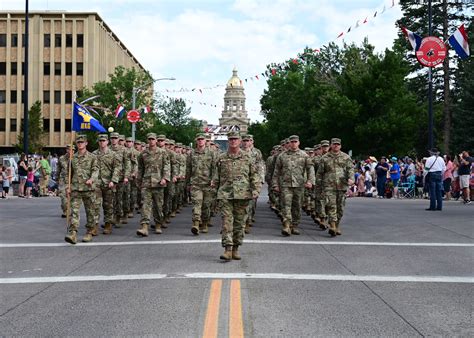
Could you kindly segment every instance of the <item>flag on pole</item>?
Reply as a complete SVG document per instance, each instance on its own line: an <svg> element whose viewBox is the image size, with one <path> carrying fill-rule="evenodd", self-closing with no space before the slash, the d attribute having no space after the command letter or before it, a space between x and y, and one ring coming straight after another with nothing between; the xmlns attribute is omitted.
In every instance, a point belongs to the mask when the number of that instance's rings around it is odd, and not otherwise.
<svg viewBox="0 0 474 338"><path fill-rule="evenodd" d="M401 28L404 34L409 41L412 47L415 52L419 49L420 45L421 45L422 37L415 33L402 26Z"/></svg>
<svg viewBox="0 0 474 338"><path fill-rule="evenodd" d="M469 57L470 53L467 34L465 30L464 23L449 37L448 41L451 46L456 52L461 59L465 59Z"/></svg>
<svg viewBox="0 0 474 338"><path fill-rule="evenodd" d="M115 112L115 117L119 119L120 119L125 111L125 108L121 105L119 104L116 109Z"/></svg>
<svg viewBox="0 0 474 338"><path fill-rule="evenodd" d="M98 120L93 117L85 107L76 102L73 103L72 130L75 131L91 131L106 132L106 129L100 124Z"/></svg>

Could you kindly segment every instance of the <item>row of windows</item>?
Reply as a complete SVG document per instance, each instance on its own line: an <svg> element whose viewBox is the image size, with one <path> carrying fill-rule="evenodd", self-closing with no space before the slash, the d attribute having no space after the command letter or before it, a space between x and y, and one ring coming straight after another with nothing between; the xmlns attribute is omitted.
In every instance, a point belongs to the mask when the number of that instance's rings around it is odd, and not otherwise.
<svg viewBox="0 0 474 338"><path fill-rule="evenodd" d="M10 103L14 104L18 103L18 92L15 90L10 90ZM51 91L43 91L43 104L51 104ZM61 91L54 91L53 103L57 104L61 104ZM73 101L72 95L72 91L65 91L65 104L71 104ZM0 89L0 104L6 104L6 91ZM21 91L21 103L24 103L24 91ZM81 96L81 92L77 92L77 96Z"/></svg>
<svg viewBox="0 0 474 338"><path fill-rule="evenodd" d="M43 39L43 43L44 47L51 47L52 34L44 34ZM65 34L65 47L73 47L73 34ZM82 48L84 45L84 34L76 34L76 41L77 47ZM18 34L15 33L10 35L11 42L9 47L18 47ZM54 43L55 47L62 47L62 34L54 34ZM0 47L7 47L7 34L0 34ZM25 34L22 34L22 47L25 47Z"/></svg>
<svg viewBox="0 0 474 338"><path fill-rule="evenodd" d="M65 76L72 76L73 70L73 62L65 62ZM43 62L43 75L47 76L51 74L51 62ZM61 76L61 62L54 62L54 76ZM10 62L10 73L13 75L17 74L18 70L18 62ZM76 65L76 76L83 76L83 63L79 61ZM0 75L6 75L7 67L7 62L0 62ZM25 69L24 61L21 63L22 69L22 75L24 75Z"/></svg>
<svg viewBox="0 0 474 338"><path fill-rule="evenodd" d="M60 132L61 130L61 119L54 119L54 124L53 128L54 128L53 132ZM44 118L43 121L43 131L48 132L50 132L50 119ZM5 132L6 130L6 119L4 118L0 118L0 132ZM17 119L10 119L10 131L16 131L17 127ZM71 129L71 119L65 119L65 131L70 133ZM23 130L23 126L21 126L21 131ZM23 123L23 120L21 120L22 125Z"/></svg>

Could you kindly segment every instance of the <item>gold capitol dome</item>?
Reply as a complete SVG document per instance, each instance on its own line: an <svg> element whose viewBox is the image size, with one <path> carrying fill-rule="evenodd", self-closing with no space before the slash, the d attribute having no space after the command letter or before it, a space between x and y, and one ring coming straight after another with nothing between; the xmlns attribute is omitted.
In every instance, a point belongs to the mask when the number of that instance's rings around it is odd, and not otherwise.
<svg viewBox="0 0 474 338"><path fill-rule="evenodd" d="M241 83L241 79L239 78L237 74L237 70L234 66L233 73L232 77L228 80L227 85L227 87L234 87L232 88L239 87L243 87Z"/></svg>

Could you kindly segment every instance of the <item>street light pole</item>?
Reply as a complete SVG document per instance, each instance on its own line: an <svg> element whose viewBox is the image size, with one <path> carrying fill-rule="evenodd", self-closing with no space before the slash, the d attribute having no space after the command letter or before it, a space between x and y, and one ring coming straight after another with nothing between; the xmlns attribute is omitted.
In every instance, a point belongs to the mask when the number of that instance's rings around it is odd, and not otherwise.
<svg viewBox="0 0 474 338"><path fill-rule="evenodd" d="M154 79L143 85L138 87L133 87L132 92L132 110L136 110L136 97L138 92L142 89L158 81L167 80L177 80L173 77L169 78L164 78ZM132 123L132 138L135 142L136 127L136 123Z"/></svg>

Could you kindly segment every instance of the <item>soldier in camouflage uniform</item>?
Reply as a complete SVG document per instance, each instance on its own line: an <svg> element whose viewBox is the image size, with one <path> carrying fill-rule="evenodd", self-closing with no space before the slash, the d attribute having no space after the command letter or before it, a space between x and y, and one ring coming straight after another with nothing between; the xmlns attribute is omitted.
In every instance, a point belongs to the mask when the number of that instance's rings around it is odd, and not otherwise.
<svg viewBox="0 0 474 338"><path fill-rule="evenodd" d="M108 138L107 134L100 134L98 140L99 148L93 152L97 159L98 166L99 170L98 183L96 186L96 197L95 226L92 235L95 236L98 232L98 226L100 215L100 208L102 204L104 218L104 227L103 234L110 234L112 231L112 227L114 215L113 207L114 205L114 186L119 182L120 164L119 159L116 152L113 152L108 146Z"/></svg>
<svg viewBox="0 0 474 338"><path fill-rule="evenodd" d="M296 134L289 137L290 143L290 147L278 157L275 167L275 173L272 184L274 190L281 193L282 211L283 222L282 235L289 236L290 234L299 235L298 225L301 217L301 207L304 189L311 189L314 183L314 168L307 154L303 151L299 149L299 138Z"/></svg>
<svg viewBox="0 0 474 338"><path fill-rule="evenodd" d="M341 151L341 141L338 137L331 139L331 150L321 158L316 177L317 184L322 187L327 206L329 222L329 234L333 237L337 235L341 235L340 224L343 214L345 203L346 194L349 186L353 183L354 169L352 161L349 155Z"/></svg>
<svg viewBox="0 0 474 338"><path fill-rule="evenodd" d="M95 220L94 214L95 208L95 187L99 173L96 156L87 151L87 137L84 135L78 135L76 138L77 153L72 157L71 166L71 186L67 188L67 194L71 201L71 221L68 227L68 233L65 238L66 243L77 244L77 233L80 223L80 205L83 201L87 219L86 227L87 231L82 240L84 242L90 242L92 239L92 233L94 228Z"/></svg>
<svg viewBox="0 0 474 338"><path fill-rule="evenodd" d="M186 173L186 156L182 153L183 149L183 145L180 143L176 143L175 148L176 157L177 161L177 166L178 168L176 172L177 178L175 193L173 200L173 210L177 213L179 213L182 206L183 196L185 187Z"/></svg>
<svg viewBox="0 0 474 338"><path fill-rule="evenodd" d="M320 229L324 230L328 228L327 216L326 211L326 199L324 195L322 186L317 184L314 191L315 197L315 217L314 219L317 224L319 223ZM319 163L322 157L328 152L329 148L329 140L322 140L320 143L321 148L320 149L320 153L319 157L315 160L319 168Z"/></svg>
<svg viewBox="0 0 474 338"><path fill-rule="evenodd" d="M322 197L322 189L316 183L313 188L312 195L311 206L312 204L311 212L311 216L315 223L324 231L327 227L325 224L325 220L320 218L318 211L318 205L319 201ZM313 162L315 174L317 171L322 154L321 144L319 143L314 146L314 151Z"/></svg>
<svg viewBox="0 0 474 338"><path fill-rule="evenodd" d="M66 153L59 158L57 167L56 178L55 178L58 183L58 194L60 198L61 202L62 215L61 216L62 218L66 218L67 208L67 203L66 188L68 184L68 177L69 159L72 154L73 156L73 150L70 145L66 145Z"/></svg>
<svg viewBox="0 0 474 338"><path fill-rule="evenodd" d="M314 187L313 185L313 189L305 189L304 192L304 196L302 206L302 210L306 212L307 216L311 214L311 210L313 209L311 205L312 194ZM313 148L305 147L304 149L305 153L309 156L310 161L313 163L314 159L313 161L314 153Z"/></svg>
<svg viewBox="0 0 474 338"><path fill-rule="evenodd" d="M240 149L241 138L239 134L235 132L228 132L228 152L220 155L217 161L217 169L215 172L215 181L218 187L217 197L219 202L223 225L222 236L222 245L225 249L224 254L219 257L226 261L242 259L237 249L243 242L245 221L245 217L249 201L258 197L261 187L261 177L253 159L245 152Z"/></svg>
<svg viewBox="0 0 474 338"><path fill-rule="evenodd" d="M124 214L129 218L133 218L135 206L135 202L136 196L133 196L133 190L136 185L136 177L138 169L138 163L137 161L139 153L135 150L134 145L134 141L132 137L127 137L125 144L129 159L130 163L130 167L131 169L130 174L129 181L125 188L125 194L126 198L124 201Z"/></svg>
<svg viewBox="0 0 474 338"><path fill-rule="evenodd" d="M110 134L111 146L110 148L116 153L119 159L119 165L120 169L119 180L118 184L115 185L114 204L114 224L118 227L120 227L120 223L127 224L127 215L124 215L123 211L124 209L123 202L124 204L124 186L128 184L129 176L130 176L131 164L128 157L124 146L120 145L119 133L114 132Z"/></svg>
<svg viewBox="0 0 474 338"><path fill-rule="evenodd" d="M191 232L197 236L199 232L208 233L208 227L211 215L211 211L212 191L216 188L213 179L215 175L216 153L206 147L206 141L205 134L201 133L196 135L196 148L188 155L186 168L187 172L186 176L188 189L191 194L191 201L193 205L192 216L192 225Z"/></svg>
<svg viewBox="0 0 474 338"><path fill-rule="evenodd" d="M138 161L138 175L137 177L138 183L142 190L143 206L141 212L140 228L136 232L138 236L148 237L148 229L152 215L154 210L158 213L158 217L162 222L163 218L164 189L171 178L169 157L167 151L162 147L157 147L157 135L154 133L147 134L148 145L148 149L144 150L139 156ZM155 234L162 234L161 223L155 223ZM164 142L164 138L160 139ZM157 221L155 216L155 222Z"/></svg>
<svg viewBox="0 0 474 338"><path fill-rule="evenodd" d="M134 143L135 152L137 160L137 168L135 178L133 182L131 195L133 200L130 202L134 204L134 208L138 213L141 208L141 192L140 188L137 183L137 179L136 178L138 174L138 157L140 154L145 148L144 143L138 140L135 140Z"/></svg>

